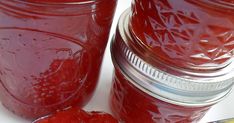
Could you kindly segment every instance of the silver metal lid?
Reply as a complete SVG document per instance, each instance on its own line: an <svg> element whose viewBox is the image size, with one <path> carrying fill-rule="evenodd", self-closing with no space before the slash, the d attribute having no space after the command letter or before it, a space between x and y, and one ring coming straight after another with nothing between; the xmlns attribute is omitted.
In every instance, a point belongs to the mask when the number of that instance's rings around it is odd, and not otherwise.
<svg viewBox="0 0 234 123"><path fill-rule="evenodd" d="M154 97L158 98L164 101L179 105L188 106L204 106L212 104L217 102L228 94L231 90L234 80L234 63L230 64L221 70L213 71L203 71L197 72L182 70L184 69L174 68L162 63L159 61L153 65L148 63L147 53L143 53L138 49L132 45L132 40L131 35L128 28L129 16L130 10L126 10L122 15L119 21L116 34L113 40L111 48L112 53L112 57L115 67L118 67L129 80L133 84L138 88L143 91Z"/></svg>

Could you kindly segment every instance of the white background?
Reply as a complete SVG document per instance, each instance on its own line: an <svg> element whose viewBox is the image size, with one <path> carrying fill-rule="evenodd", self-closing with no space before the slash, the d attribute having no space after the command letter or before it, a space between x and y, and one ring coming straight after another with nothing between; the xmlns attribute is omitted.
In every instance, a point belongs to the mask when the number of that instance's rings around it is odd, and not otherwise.
<svg viewBox="0 0 234 123"><path fill-rule="evenodd" d="M109 46L110 42L109 41L106 51L102 68L102 70L98 86L96 91L93 97L89 103L85 108L87 110L91 110L89 111L95 110L109 112L110 114L110 111L108 107L108 98L111 84L113 67L111 60ZM211 109L205 116L202 120L201 123L205 123L205 122L223 119L234 117L234 92L230 94L228 98L216 105L211 108ZM8 111L0 104L0 123L30 123L30 121L28 121L17 116ZM120 15L124 10L130 6L130 1L132 0L119 0L119 2L114 20L113 27L111 31L111 35L114 33L117 22Z"/></svg>

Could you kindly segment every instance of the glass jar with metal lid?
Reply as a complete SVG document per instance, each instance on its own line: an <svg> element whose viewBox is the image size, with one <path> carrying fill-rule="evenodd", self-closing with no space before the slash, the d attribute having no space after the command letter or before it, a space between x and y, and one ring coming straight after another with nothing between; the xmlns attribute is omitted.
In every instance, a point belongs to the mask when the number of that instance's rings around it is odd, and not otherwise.
<svg viewBox="0 0 234 123"><path fill-rule="evenodd" d="M234 79L233 75L234 69L234 64L232 63L225 68L213 71L196 71L181 69L167 64L159 60L155 60L153 63L149 60L151 56L150 54L136 44L137 42L129 27L129 19L131 15L131 11L127 10L122 15L119 21L115 36L114 35L111 47L112 59L115 67L115 71L113 79L113 85L110 97L110 105L114 115L123 121L129 123L183 123L198 122L210 107L220 101L228 95L232 88Z"/></svg>

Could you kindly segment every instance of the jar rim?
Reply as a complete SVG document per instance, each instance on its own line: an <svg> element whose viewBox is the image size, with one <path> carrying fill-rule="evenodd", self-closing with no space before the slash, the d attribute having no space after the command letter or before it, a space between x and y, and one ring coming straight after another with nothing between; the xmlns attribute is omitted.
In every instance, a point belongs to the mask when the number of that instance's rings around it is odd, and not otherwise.
<svg viewBox="0 0 234 123"><path fill-rule="evenodd" d="M91 0L82 0L75 2L45 2L41 1L43 2L39 1L25 0L14 0L12 1L17 1L22 2L34 4L45 5L83 5L97 3L104 1L102 0L97 1Z"/></svg>
<svg viewBox="0 0 234 123"><path fill-rule="evenodd" d="M37 2L33 2L33 0L0 0L0 8L1 6L5 8L6 8L6 10L21 12L29 14L34 14L38 15L38 14L42 15L59 16L74 16L83 15L89 13L93 13L99 11L104 8L106 9L110 9L115 3L116 5L117 0L97 0L99 1L91 0L80 0L83 1L89 1L91 2L86 2L66 3L51 3ZM108 6L107 7L108 4L113 4Z"/></svg>

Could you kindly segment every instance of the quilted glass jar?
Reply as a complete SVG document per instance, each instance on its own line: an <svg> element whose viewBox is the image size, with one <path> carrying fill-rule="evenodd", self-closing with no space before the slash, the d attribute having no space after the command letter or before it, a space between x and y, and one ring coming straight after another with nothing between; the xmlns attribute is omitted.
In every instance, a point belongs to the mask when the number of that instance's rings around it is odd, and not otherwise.
<svg viewBox="0 0 234 123"><path fill-rule="evenodd" d="M223 68L218 70L200 71L180 68L159 60L152 61L152 56L147 49L138 45L138 41L134 34L132 34L131 22L130 20L132 15L130 10L126 10L122 15L119 21L117 29L111 45L112 58L115 69L113 80L113 84L110 96L110 106L114 115L122 121L128 123L197 123L213 105L219 102L228 95L232 88L234 80L233 74L234 70L234 64L232 63Z"/></svg>

